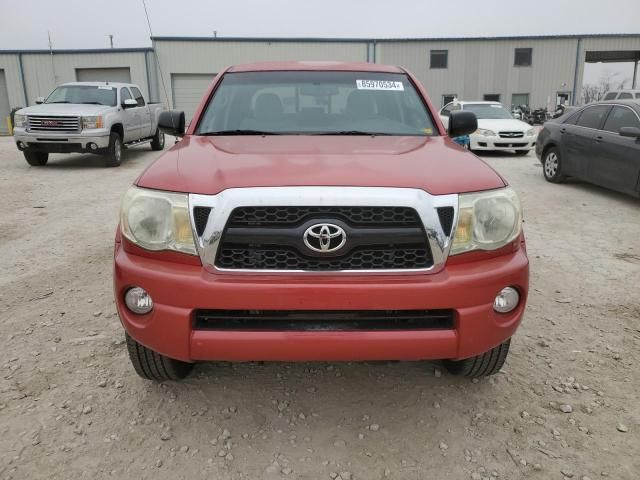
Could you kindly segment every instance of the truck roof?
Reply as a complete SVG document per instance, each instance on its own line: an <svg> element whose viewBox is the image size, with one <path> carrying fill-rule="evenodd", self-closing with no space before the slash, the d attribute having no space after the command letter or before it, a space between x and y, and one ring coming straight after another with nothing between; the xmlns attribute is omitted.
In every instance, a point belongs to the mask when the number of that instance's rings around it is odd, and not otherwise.
<svg viewBox="0 0 640 480"><path fill-rule="evenodd" d="M394 66L361 62L310 61L298 61L296 62L262 62L237 65L230 67L229 72L249 72L272 71L360 71L386 73L405 73L400 67Z"/></svg>
<svg viewBox="0 0 640 480"><path fill-rule="evenodd" d="M100 82L94 81L96 82L66 82L61 84L61 86L72 86L76 85L85 86L102 86L125 87L134 86L138 87L136 84L120 82Z"/></svg>

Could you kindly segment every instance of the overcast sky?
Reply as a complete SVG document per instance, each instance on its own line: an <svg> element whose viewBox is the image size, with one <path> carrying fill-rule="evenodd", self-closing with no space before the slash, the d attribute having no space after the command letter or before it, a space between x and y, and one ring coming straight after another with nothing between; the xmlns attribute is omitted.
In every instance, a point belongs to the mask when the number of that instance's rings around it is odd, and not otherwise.
<svg viewBox="0 0 640 480"><path fill-rule="evenodd" d="M155 36L212 36L215 29L219 36L328 37L364 37L368 38L502 36L615 33L640 33L640 0L514 0L463 0L456 2L447 0L146 0ZM51 34L53 47L58 49L81 48L104 48L109 46L108 34L114 34L114 47L137 47L150 46L149 33L141 0L0 0L0 50L48 48L47 31ZM588 78L597 78L606 67L591 66L586 72ZM608 69L619 70L616 65L608 65Z"/></svg>

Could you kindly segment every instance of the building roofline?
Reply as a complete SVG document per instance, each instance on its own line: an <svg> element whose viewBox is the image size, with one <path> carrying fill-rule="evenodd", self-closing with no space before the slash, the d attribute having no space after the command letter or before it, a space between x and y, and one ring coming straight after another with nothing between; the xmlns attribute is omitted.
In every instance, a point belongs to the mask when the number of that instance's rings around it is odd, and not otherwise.
<svg viewBox="0 0 640 480"><path fill-rule="evenodd" d="M7 50L0 50L0 55L5 54L67 54L86 53L90 54L95 53L136 53L153 51L152 47L141 47L137 48L112 48L90 49L55 49L51 50L47 49L29 49L21 50L17 49Z"/></svg>
<svg viewBox="0 0 640 480"><path fill-rule="evenodd" d="M556 35L504 36L470 37L427 37L405 38L371 38L355 37L351 38L329 37L325 38L319 37L219 37L205 36L201 37L185 36L152 36L150 40L155 41L234 42L270 42L274 43L291 42L296 42L300 43L311 42L349 43L358 42L417 42L430 41L434 42L441 41L485 41L508 40L540 40L594 38L631 38L635 37L640 38L640 34L632 33L613 33L611 34L578 34Z"/></svg>

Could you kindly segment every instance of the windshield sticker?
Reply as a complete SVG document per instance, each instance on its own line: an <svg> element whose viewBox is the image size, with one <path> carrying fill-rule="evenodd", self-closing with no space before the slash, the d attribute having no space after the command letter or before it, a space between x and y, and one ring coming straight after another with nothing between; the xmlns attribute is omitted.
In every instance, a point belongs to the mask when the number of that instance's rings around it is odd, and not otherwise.
<svg viewBox="0 0 640 480"><path fill-rule="evenodd" d="M404 91L404 87L402 82L381 80L356 80L356 85L358 90L374 90L397 91Z"/></svg>
<svg viewBox="0 0 640 480"><path fill-rule="evenodd" d="M113 90L114 87L108 86L98 86L99 89L109 90Z"/></svg>
<svg viewBox="0 0 640 480"><path fill-rule="evenodd" d="M423 130L426 135L431 135L433 133L433 129L431 128L424 128Z"/></svg>
<svg viewBox="0 0 640 480"><path fill-rule="evenodd" d="M502 105L490 104L490 107L495 108L502 108Z"/></svg>

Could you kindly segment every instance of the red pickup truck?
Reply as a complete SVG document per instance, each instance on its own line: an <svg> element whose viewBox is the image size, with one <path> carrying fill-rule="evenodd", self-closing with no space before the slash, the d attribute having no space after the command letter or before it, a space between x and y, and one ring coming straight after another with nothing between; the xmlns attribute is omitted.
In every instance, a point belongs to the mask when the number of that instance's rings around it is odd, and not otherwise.
<svg viewBox="0 0 640 480"><path fill-rule="evenodd" d="M115 245L115 297L133 367L141 377L158 381L184 378L198 361L442 360L451 373L475 377L496 373L504 364L511 338L522 318L527 296L529 272L519 199L500 174L450 139L476 131L477 122L473 112L452 112L446 131L425 91L413 75L399 67L356 63L298 62L234 66L216 76L185 132L184 112L165 111L158 122L162 130L183 139L148 167L124 196Z"/></svg>

